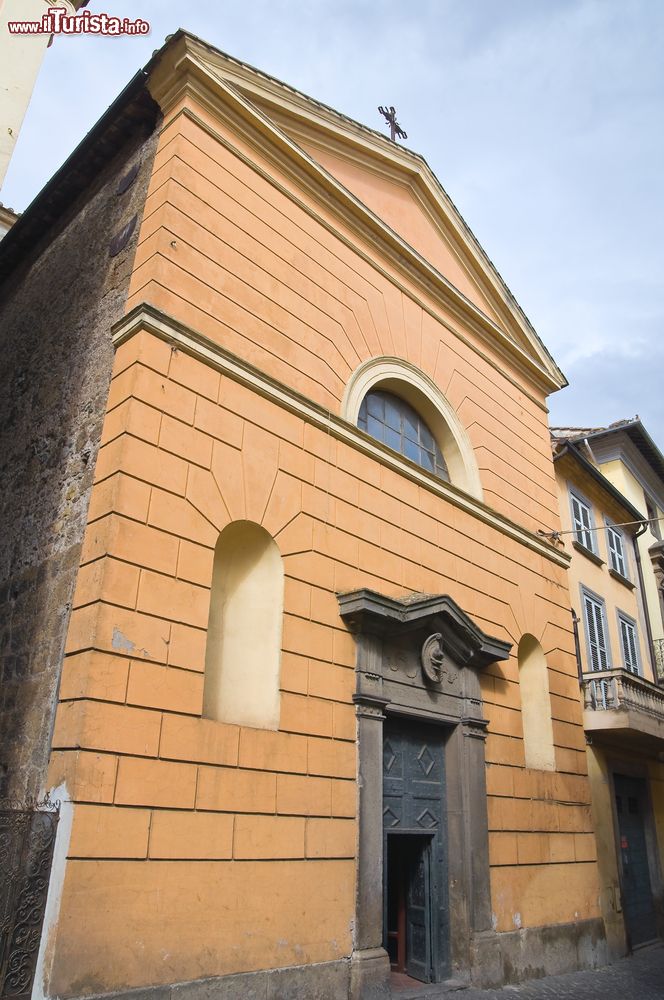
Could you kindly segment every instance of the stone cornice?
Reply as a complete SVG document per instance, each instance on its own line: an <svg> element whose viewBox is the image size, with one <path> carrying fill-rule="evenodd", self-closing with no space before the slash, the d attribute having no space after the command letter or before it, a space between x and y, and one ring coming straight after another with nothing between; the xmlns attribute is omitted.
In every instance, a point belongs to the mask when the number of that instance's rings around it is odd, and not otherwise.
<svg viewBox="0 0 664 1000"><path fill-rule="evenodd" d="M532 353L525 350L394 231L309 155L234 85L215 73L206 62L199 43L197 48L193 40L184 35L172 50L167 50L157 69L150 75L149 90L166 116L180 104L195 101L214 118L228 125L246 142L288 177L319 206L318 211L288 188L283 189L286 195L338 237L344 237L326 218L331 211L372 248L376 249L393 267L444 307L510 365L546 394L562 387L567 382L527 323L518 323L520 335L528 340ZM258 166L188 107L187 113L213 137L224 144L255 170ZM486 269L475 249L472 256L477 266ZM260 171L270 182L279 186L274 177ZM380 269L380 263L364 254L370 263ZM449 212L440 201L440 212L449 217ZM348 242L354 251L361 251L356 242ZM465 241L470 251L470 240L466 233ZM458 337L461 331L449 327Z"/></svg>
<svg viewBox="0 0 664 1000"><path fill-rule="evenodd" d="M508 659L512 644L487 635L459 606L449 595L427 595L399 600L365 588L359 590L338 594L341 617L353 631L383 635L396 635L409 629L426 627L432 630L441 627L445 647L449 649L458 665L480 668L494 662Z"/></svg>
<svg viewBox="0 0 664 1000"><path fill-rule="evenodd" d="M540 537L493 510L484 503L452 485L437 478L383 445L346 421L228 351L204 335L148 304L140 304L112 328L112 340L115 348L139 332L145 330L249 388L341 441L402 475L522 545L564 568L568 568L570 556L558 551Z"/></svg>

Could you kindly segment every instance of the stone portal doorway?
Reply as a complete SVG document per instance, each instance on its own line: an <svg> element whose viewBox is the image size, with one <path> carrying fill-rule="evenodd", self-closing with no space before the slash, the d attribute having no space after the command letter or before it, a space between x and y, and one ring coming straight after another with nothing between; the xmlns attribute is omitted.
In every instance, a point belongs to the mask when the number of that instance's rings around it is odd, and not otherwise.
<svg viewBox="0 0 664 1000"><path fill-rule="evenodd" d="M451 976L468 983L474 955L491 928L484 742L487 723L483 715L479 670L509 656L510 644L488 635L447 595L415 595L401 601L366 589L339 595L340 614L357 639L356 690L354 697L358 720L358 810L359 830L356 897L350 991L351 1000L382 1000L389 995L390 966L396 963L422 982L441 981Z"/></svg>
<svg viewBox="0 0 664 1000"><path fill-rule="evenodd" d="M391 969L426 983L443 981L448 975L448 912L446 895L447 869L444 761L442 728L388 719L384 727L383 752L384 910L383 943L390 958Z"/></svg>

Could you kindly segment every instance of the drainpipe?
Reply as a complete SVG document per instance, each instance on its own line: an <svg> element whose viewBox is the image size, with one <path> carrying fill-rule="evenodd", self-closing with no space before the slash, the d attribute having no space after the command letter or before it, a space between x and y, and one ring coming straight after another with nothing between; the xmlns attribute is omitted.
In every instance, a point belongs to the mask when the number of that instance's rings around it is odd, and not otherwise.
<svg viewBox="0 0 664 1000"><path fill-rule="evenodd" d="M647 603L645 592L642 566L637 539L644 534L648 527L648 522L644 522L635 533L633 537L633 544L643 612L644 616L650 661L651 664L652 674L656 684L659 680L654 657L654 644Z"/></svg>
<svg viewBox="0 0 664 1000"><path fill-rule="evenodd" d="M573 608L570 610L572 617L576 661L579 683L581 686L583 682L583 669L582 665L578 626L580 620Z"/></svg>
<svg viewBox="0 0 664 1000"><path fill-rule="evenodd" d="M591 446L587 437L583 439L583 444L587 450L591 458L593 464L599 469L599 465L592 450Z"/></svg>

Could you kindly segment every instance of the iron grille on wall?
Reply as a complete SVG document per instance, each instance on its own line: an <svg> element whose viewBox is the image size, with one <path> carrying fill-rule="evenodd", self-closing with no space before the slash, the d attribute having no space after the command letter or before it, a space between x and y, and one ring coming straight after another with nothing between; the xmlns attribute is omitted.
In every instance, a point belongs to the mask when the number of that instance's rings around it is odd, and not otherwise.
<svg viewBox="0 0 664 1000"><path fill-rule="evenodd" d="M0 801L0 1000L30 997L36 967L47 896L60 805L47 801L31 806Z"/></svg>

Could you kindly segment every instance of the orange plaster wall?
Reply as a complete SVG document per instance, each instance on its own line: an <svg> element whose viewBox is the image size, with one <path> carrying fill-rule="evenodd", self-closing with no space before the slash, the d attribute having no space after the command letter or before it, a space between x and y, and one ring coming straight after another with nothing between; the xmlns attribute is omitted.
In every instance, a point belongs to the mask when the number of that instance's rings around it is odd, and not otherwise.
<svg viewBox="0 0 664 1000"><path fill-rule="evenodd" d="M300 142L303 148L318 162L401 236L426 259L432 263L449 281L495 322L499 322L497 314L471 277L459 254L454 250L452 242L445 239L440 230L427 215L423 207L417 203L415 196L407 184L390 179L362 165L317 146Z"/></svg>
<svg viewBox="0 0 664 1000"><path fill-rule="evenodd" d="M349 952L350 925L344 915L351 909L355 873L351 861L286 861L276 865L257 861L232 862L155 861L150 863L127 861L70 861L63 895L59 950L51 989L82 996L106 991L111 983L116 989L130 988L138 983L165 984L265 967L269 963L285 967L341 958ZM79 941L84 933L86 948Z"/></svg>
<svg viewBox="0 0 664 1000"><path fill-rule="evenodd" d="M425 297L402 275L394 275L379 253L329 208L309 202L280 171L217 122L218 134L241 153L251 154L264 176L189 118L177 117L164 126L140 235L128 307L147 300L337 414L350 374L365 360L382 354L409 360L431 377L446 395L467 430L478 460L486 503L533 530L556 527L558 520L556 489L548 449L548 430L543 396L515 368L507 379L505 361L435 300Z"/></svg>
<svg viewBox="0 0 664 1000"><path fill-rule="evenodd" d="M571 918L564 885L581 874L589 887L594 873L582 733L564 571L388 469L145 332L118 348L68 641L51 768L52 785L65 781L75 807L60 920L51 944L54 961L49 990L62 995L289 964L348 956L354 903L355 805L354 641L339 618L336 591L367 585L394 596L409 590L449 593L489 632L516 643L525 630L537 635L548 655L558 773L528 772L524 767L517 660L491 667L483 678L484 708L490 721L487 751L493 902L498 929L511 928L518 911L525 926ZM257 520L274 536L284 559L286 578L279 733L202 720L202 684L213 549L220 529L238 517ZM214 894L214 919L202 919L195 903L198 887L241 884L244 871L265 905L274 886L289 886L293 897L260 918L260 946L249 937L250 917L232 920L227 896ZM541 886L520 908L503 887L527 884L536 871ZM102 934L107 947L101 957L88 943ZM591 892L575 911L592 917ZM331 909L322 928L318 908L322 897ZM323 869L321 894L311 889Z"/></svg>

